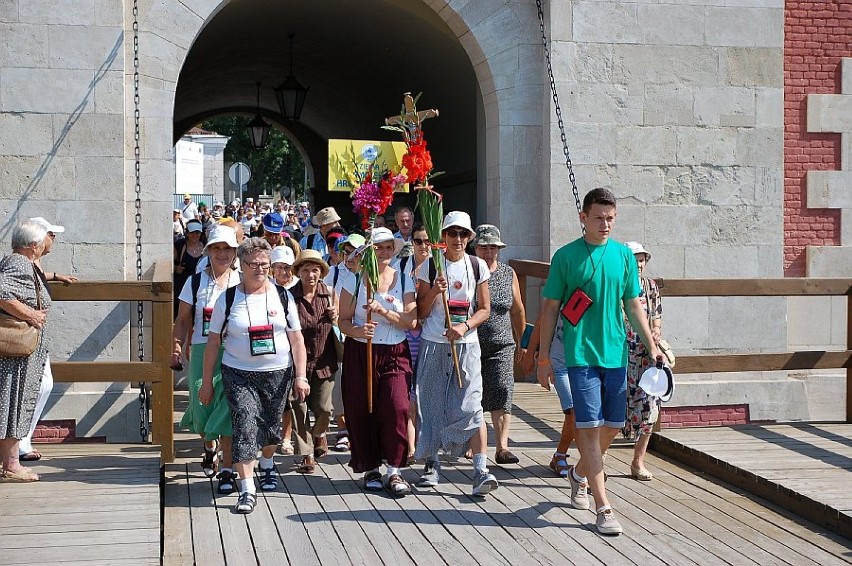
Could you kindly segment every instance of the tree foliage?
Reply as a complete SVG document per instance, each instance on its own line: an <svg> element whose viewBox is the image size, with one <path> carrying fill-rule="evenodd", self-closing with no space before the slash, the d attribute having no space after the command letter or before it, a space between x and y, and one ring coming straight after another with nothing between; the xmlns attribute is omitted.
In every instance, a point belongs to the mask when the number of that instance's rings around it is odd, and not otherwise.
<svg viewBox="0 0 852 566"><path fill-rule="evenodd" d="M251 170L251 178L248 184L248 193L254 195L265 192L280 196L282 187L294 188L300 196L305 194L304 179L305 166L301 154L279 129L271 128L266 146L260 150L252 149L246 125L250 119L243 116L225 116L204 121L199 127L230 137L224 152L225 162L245 162ZM284 189L284 196L291 200L288 189Z"/></svg>

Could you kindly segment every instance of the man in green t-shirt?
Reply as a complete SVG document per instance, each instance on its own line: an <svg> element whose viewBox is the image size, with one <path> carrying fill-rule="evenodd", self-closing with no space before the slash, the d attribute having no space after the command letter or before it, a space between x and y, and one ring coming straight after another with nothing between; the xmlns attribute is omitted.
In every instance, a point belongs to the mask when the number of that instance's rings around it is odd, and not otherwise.
<svg viewBox="0 0 852 566"><path fill-rule="evenodd" d="M553 379L553 369L550 362L550 346L558 315L565 317L563 340L576 421L576 439L581 458L569 471L572 506L578 509L589 509L588 493L590 484L597 508L597 529L602 534L620 534L622 529L609 504L605 489L602 456L624 424L626 405L626 379L627 351L623 311L638 331L653 359L662 356L654 341L639 299L640 286L634 256L626 246L609 238L616 216L616 198L609 189L597 188L585 195L580 220L585 228L585 235L559 249L552 258L550 272L543 291L539 361L537 375L540 384L549 390Z"/></svg>

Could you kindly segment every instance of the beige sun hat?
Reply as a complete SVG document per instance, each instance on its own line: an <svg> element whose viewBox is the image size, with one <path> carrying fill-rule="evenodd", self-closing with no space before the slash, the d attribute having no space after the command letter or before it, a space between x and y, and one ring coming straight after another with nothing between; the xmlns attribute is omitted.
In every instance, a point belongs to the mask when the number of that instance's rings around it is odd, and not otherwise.
<svg viewBox="0 0 852 566"><path fill-rule="evenodd" d="M320 226L340 221L341 218L333 207L326 207L317 212L313 219L313 224Z"/></svg>
<svg viewBox="0 0 852 566"><path fill-rule="evenodd" d="M310 249L306 249L301 251L301 252L293 265L293 271L297 273L305 263L314 263L320 265L322 270L321 275L322 279L329 273L329 267L319 251Z"/></svg>

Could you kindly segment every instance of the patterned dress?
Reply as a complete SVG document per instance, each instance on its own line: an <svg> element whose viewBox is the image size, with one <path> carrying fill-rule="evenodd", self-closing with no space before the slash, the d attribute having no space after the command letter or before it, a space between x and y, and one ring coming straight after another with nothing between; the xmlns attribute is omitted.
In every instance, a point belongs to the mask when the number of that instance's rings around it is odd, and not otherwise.
<svg viewBox="0 0 852 566"><path fill-rule="evenodd" d="M28 357L18 358L0 357L0 438L12 438L21 439L29 433L46 361L48 356L47 346L44 339L47 323L42 330L36 350ZM0 300L18 300L33 308L37 308L35 275L33 263L21 254L13 253L0 260ZM48 310L51 303L46 287L39 281L42 310Z"/></svg>
<svg viewBox="0 0 852 566"><path fill-rule="evenodd" d="M623 435L628 438L651 433L653 425L649 420L653 408L659 409L659 399L655 397L649 397L638 385L642 373L652 365L652 361L639 335L631 326L629 321L625 315L625 322L627 335L628 355L627 377L628 383L626 421L623 431ZM662 306L661 297L657 285L653 279L642 277L641 282L640 302L648 318L649 326L653 320L661 319L662 314Z"/></svg>
<svg viewBox="0 0 852 566"><path fill-rule="evenodd" d="M504 410L511 413L514 385L514 362L515 342L512 331L510 312L513 302L513 269L506 264L498 261L496 270L488 281L491 304L490 316L478 329L479 340L482 353L482 370L483 390L482 407L484 411Z"/></svg>

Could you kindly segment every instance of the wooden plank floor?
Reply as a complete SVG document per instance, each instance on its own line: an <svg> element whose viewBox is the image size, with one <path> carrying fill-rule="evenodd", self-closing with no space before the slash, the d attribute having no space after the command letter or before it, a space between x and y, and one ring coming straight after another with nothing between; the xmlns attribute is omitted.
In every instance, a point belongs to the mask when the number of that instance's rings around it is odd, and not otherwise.
<svg viewBox="0 0 852 566"><path fill-rule="evenodd" d="M0 564L11 565L133 564L131 565L160 564L160 451L157 445L71 444L67 445L37 445L44 457L41 461L32 463L32 468L41 475L41 481L34 483L0 483Z"/></svg>
<svg viewBox="0 0 852 566"><path fill-rule="evenodd" d="M601 537L594 530L594 513L570 508L568 481L555 477L547 467L562 422L556 398L529 384L517 384L511 440L512 450L521 457L521 464L501 467L489 463L502 485L488 498L469 497L473 469L467 460L444 465L442 483L437 489L418 489L410 496L399 500L382 493L364 493L359 477L346 466L348 454L325 457L314 475L303 476L290 470L294 458L275 456L283 484L275 493L261 493L256 511L247 517L231 512L237 496L218 496L210 479L204 478L199 465L200 441L179 434L178 461L166 468L163 564L177 564L371 564L489 564L657 564L803 564L818 565L852 563L850 541L763 500L661 457L649 456L648 466L656 476L653 482L641 483L629 478L630 445L613 446L607 461L608 491L625 530L621 537ZM418 470L406 469L402 475L415 482Z"/></svg>
<svg viewBox="0 0 852 566"><path fill-rule="evenodd" d="M852 539L852 424L838 423L790 423L786 424L747 425L729 427L665 429L654 443L656 449L670 456L766 498L847 537Z"/></svg>

